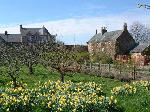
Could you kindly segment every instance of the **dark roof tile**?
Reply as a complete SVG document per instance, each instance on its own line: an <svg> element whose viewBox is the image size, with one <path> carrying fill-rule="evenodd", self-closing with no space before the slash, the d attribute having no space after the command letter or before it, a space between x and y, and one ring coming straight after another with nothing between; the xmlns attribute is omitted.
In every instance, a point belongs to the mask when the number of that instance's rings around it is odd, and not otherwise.
<svg viewBox="0 0 150 112"><path fill-rule="evenodd" d="M140 44L136 46L133 50L130 51L133 53L140 53L144 51L149 45L150 47L150 44L146 43L140 43Z"/></svg>
<svg viewBox="0 0 150 112"><path fill-rule="evenodd" d="M6 35L4 34L0 34L0 38L1 37L7 42L22 42L21 35L22 34L10 34Z"/></svg>
<svg viewBox="0 0 150 112"><path fill-rule="evenodd" d="M102 35L101 34L101 33L96 34L87 42L104 42L114 40L118 38L121 34L123 31L124 30L117 30L115 31L107 32Z"/></svg>

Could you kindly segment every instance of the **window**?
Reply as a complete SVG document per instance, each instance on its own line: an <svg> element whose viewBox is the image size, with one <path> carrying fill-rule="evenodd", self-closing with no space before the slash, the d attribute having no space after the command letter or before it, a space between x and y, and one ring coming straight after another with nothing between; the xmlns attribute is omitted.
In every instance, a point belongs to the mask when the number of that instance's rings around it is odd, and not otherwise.
<svg viewBox="0 0 150 112"><path fill-rule="evenodd" d="M46 42L44 41L47 41L47 37L43 37L42 40L42 41Z"/></svg>
<svg viewBox="0 0 150 112"><path fill-rule="evenodd" d="M48 41L50 41L50 37L48 35Z"/></svg>
<svg viewBox="0 0 150 112"><path fill-rule="evenodd" d="M38 36L35 36L34 38L37 42L38 40Z"/></svg>
<svg viewBox="0 0 150 112"><path fill-rule="evenodd" d="M27 41L31 41L32 36L31 38L31 36L27 36Z"/></svg>

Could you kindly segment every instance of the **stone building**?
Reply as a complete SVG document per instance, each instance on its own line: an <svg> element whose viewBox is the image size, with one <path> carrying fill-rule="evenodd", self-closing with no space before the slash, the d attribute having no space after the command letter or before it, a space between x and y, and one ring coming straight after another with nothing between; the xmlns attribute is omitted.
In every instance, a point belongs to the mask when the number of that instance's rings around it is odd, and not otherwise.
<svg viewBox="0 0 150 112"><path fill-rule="evenodd" d="M87 42L88 46L88 50L90 54L99 53L97 54L105 53L110 56L113 60L116 60L125 62L131 60L138 65L147 65L150 61L150 44L146 43L136 43L132 36L131 35L128 31L127 29L127 25L126 22L123 26L123 30L119 30L108 32L107 31L105 27L104 26L101 30L101 33L97 33L97 29L96 32L96 34Z"/></svg>
<svg viewBox="0 0 150 112"><path fill-rule="evenodd" d="M1 34L0 35L0 44L5 43L3 42L14 43L33 43L48 42L54 42L56 37L56 35L53 35L49 33L47 29L43 26L42 28L23 28L21 24L20 27L20 34L8 34L8 33L6 30L5 33Z"/></svg>
<svg viewBox="0 0 150 112"><path fill-rule="evenodd" d="M144 43L137 45L132 51L131 49L132 56L131 54L131 59L133 59L133 61L138 65L142 65L140 66L147 65L150 61L150 44L146 43Z"/></svg>
<svg viewBox="0 0 150 112"><path fill-rule="evenodd" d="M101 30L101 33L97 33L97 29L96 32L96 34L87 42L88 46L88 50L90 54L94 53L99 52L97 53L102 53L104 52L110 56L111 56L112 59L116 59L117 55L124 55L129 53L136 45L135 41L128 31L127 28L127 24L125 23L122 30L118 30L109 32L108 33L106 29L104 26Z"/></svg>

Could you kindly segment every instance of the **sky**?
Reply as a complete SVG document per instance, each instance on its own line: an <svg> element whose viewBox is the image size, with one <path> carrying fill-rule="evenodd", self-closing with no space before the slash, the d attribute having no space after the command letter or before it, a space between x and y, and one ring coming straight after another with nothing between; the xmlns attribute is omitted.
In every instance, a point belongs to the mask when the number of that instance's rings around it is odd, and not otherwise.
<svg viewBox="0 0 150 112"><path fill-rule="evenodd" d="M32 27L30 28L42 27L43 25L48 29L51 34L57 34L57 40L63 41L67 44L82 44L86 45L86 43L95 33L97 28L98 32L100 32L101 28L102 27L107 27L108 32L109 31L116 30L121 30L125 21L128 25L128 29L133 22L138 21L143 24L150 26L150 10L143 8L138 8L138 3L146 4L150 4L150 0L1 0L0 3L0 33L4 33L4 31L8 30L8 33L19 33L19 25L22 24L24 28L25 27Z"/></svg>

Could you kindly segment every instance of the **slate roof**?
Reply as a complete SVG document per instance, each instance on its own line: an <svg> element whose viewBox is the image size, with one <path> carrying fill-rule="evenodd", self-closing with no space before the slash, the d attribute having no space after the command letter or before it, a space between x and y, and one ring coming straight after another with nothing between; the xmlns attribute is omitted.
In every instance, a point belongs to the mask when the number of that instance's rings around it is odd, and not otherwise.
<svg viewBox="0 0 150 112"><path fill-rule="evenodd" d="M42 28L21 28L20 31L23 36L24 36L30 32L30 33L34 35L34 34L38 33L37 34L41 35L50 34L47 29L43 26Z"/></svg>
<svg viewBox="0 0 150 112"><path fill-rule="evenodd" d="M22 41L21 36L21 34L10 34L6 35L4 34L0 34L0 38L1 37L7 42L21 42Z"/></svg>
<svg viewBox="0 0 150 112"><path fill-rule="evenodd" d="M117 31L106 32L102 35L101 33L96 34L87 42L104 42L114 40L116 39L122 34L123 30L115 30Z"/></svg>
<svg viewBox="0 0 150 112"><path fill-rule="evenodd" d="M144 51L149 45L150 47L150 44L146 43L140 43L140 44L136 46L133 50L130 51L133 53L140 53Z"/></svg>
<svg viewBox="0 0 150 112"><path fill-rule="evenodd" d="M40 32L38 31L42 28L23 28L20 30L22 35L25 35L30 32L30 33L34 35L35 34Z"/></svg>
<svg viewBox="0 0 150 112"><path fill-rule="evenodd" d="M7 30L6 32L2 34L1 32L0 37L1 41L3 38L3 41L8 42L14 42L19 43L17 42L22 42L22 36L27 36L28 32L29 33L32 35L36 35L34 34L41 35L50 35L51 38L55 38L57 36L55 35L51 35L48 31L44 26L41 28L23 28L21 24L20 27L20 34L7 34Z"/></svg>

